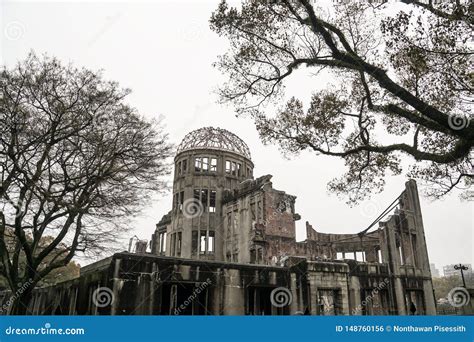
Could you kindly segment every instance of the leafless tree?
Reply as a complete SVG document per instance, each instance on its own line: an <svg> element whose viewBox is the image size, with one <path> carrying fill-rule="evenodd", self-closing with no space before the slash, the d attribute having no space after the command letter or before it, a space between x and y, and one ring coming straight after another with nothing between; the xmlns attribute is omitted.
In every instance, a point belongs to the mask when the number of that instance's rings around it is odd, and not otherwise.
<svg viewBox="0 0 474 342"><path fill-rule="evenodd" d="M167 142L167 136L158 122L148 122L123 100L129 92L114 82L105 81L99 73L62 65L57 59L46 57L39 58L33 53L12 69L4 68L0 75L0 274L5 277L13 294L25 284L30 284L16 297L11 310L11 314L25 314L34 285L52 271L68 264L77 253L89 253L100 252L124 232L126 220L140 210L152 191L163 191L166 185L161 177L169 173L168 159L173 148ZM6 242L13 243L13 248L7 248Z"/></svg>

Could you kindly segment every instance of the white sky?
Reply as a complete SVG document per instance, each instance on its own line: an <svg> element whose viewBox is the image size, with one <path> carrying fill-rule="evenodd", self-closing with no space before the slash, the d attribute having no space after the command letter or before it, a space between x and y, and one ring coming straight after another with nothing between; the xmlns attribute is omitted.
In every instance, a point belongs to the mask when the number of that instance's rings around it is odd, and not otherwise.
<svg viewBox="0 0 474 342"><path fill-rule="evenodd" d="M226 42L209 30L208 22L211 12L217 7L218 1L189 1L105 2L101 3L81 2L1 2L0 13L1 34L0 47L1 64L12 65L26 56L31 49L40 54L45 53L65 61L94 70L103 69L106 78L117 81L124 87L131 88L133 92L127 101L148 118L163 116L172 141L177 145L187 132L205 126L216 126L228 129L238 135L249 145L255 165L254 175L272 174L274 187L297 196L296 211L303 217L297 224L297 237L304 240L304 222L308 221L320 232L344 233L357 232L365 228L404 188L405 177L388 177L385 191L357 207L351 208L334 195L328 194L326 185L333 177L342 175L344 169L342 161L307 153L291 160L284 159L275 146L263 146L251 120L247 118L236 118L232 108L218 105L213 91L225 78L211 65L226 49ZM442 201L432 202L425 198L421 198L427 243L431 261L440 268L447 263L473 263L473 204L460 201L456 192ZM156 223L171 207L171 194L154 200L135 221L126 240L135 234L144 239L150 239ZM287 90L297 95L311 91L312 87L325 81L300 77L291 81Z"/></svg>

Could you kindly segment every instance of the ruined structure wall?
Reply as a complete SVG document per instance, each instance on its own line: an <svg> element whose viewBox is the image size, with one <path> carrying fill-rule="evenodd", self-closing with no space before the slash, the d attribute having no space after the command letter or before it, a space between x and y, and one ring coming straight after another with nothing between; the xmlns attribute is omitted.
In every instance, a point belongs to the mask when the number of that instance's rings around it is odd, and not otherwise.
<svg viewBox="0 0 474 342"><path fill-rule="evenodd" d="M363 253L359 257L358 261L378 262L378 251L380 247L379 237L377 232L372 232L364 235L354 234L335 234L318 232L306 221L306 227L307 239L303 242L296 243L296 247L297 255L309 257L311 259L338 259L338 252L341 259L356 259L355 253L359 252Z"/></svg>
<svg viewBox="0 0 474 342"><path fill-rule="evenodd" d="M223 207L224 217L225 261L264 264L275 264L281 257L295 255L296 250L295 229L295 220L297 216L294 211L295 197L274 189L270 180L271 176L264 176L251 183L244 184L231 195Z"/></svg>
<svg viewBox="0 0 474 342"><path fill-rule="evenodd" d="M348 315L407 314L412 302L418 309L418 314L435 314L435 305L424 229L417 189L414 181L407 182L395 212L373 232L364 231L356 234L340 234L320 233L306 222L307 239L303 242L296 242L295 220L301 219L295 210L296 197L273 188L270 174L253 179L253 165L247 145L233 134L221 129L204 128L188 135L183 141L175 158L172 209L157 223L151 244L152 254L142 253L147 249L137 249L138 253L118 253L112 257L82 268L79 278L47 288L35 289L29 310L32 314L147 315L206 315L268 315L285 314ZM280 308L271 303L271 291L281 286L292 294L291 305ZM108 288L114 299L108 306L97 306L94 302L94 292L100 288ZM7 301L10 295L4 291L0 296L0 306Z"/></svg>
<svg viewBox="0 0 474 342"><path fill-rule="evenodd" d="M417 187L415 180L411 180L406 183L405 191L400 195L399 208L386 222L380 222L379 232L383 261L389 264L391 273L394 277L394 288L399 312L407 313L412 301L421 313L432 315L436 313L436 306L434 296L423 222Z"/></svg>
<svg viewBox="0 0 474 342"><path fill-rule="evenodd" d="M412 302L418 307L420 313L434 314L435 308L429 264L418 192L414 181L408 181L398 200L398 208L385 222L381 222L378 230L353 234L335 234L319 232L306 222L307 239L303 242L296 242L295 222L300 217L295 211L295 197L273 188L270 174L253 180L253 163L242 155L220 150L193 149L180 152L176 157L175 179L173 189L174 197L172 210L158 223L152 241L152 254L199 260L217 260L229 263L282 266L293 257L301 257L308 261L307 268L302 274L296 274L288 280L294 294L298 299L291 310L308 310L312 313L325 314L325 310L356 314L406 314ZM241 274L230 267L223 272L223 278L215 279L219 284L208 299L219 303L219 307L211 307L216 314L236 314L240 312L232 303L239 307L249 300L249 294L241 286L244 281ZM235 165L240 165L241 171L230 175L226 166L226 161L233 161ZM187 204L191 203L196 208L196 201L202 204L195 216ZM369 303L363 304L365 298L375 290L379 291ZM210 191L215 191L215 202L211 211L209 197ZM196 169L197 161L205 162L209 164L204 169ZM162 250L162 234L166 234L166 249ZM255 291L253 301L263 294ZM334 262L333 266L320 266L325 263ZM204 202L202 195L203 188L207 194ZM344 269L343 264L350 266L347 273ZM215 162L212 171L210 163L213 158ZM213 247L209 250L212 235Z"/></svg>
<svg viewBox="0 0 474 342"><path fill-rule="evenodd" d="M264 188L264 198L265 218L264 216L265 234L268 236L276 236L291 239L296 239L295 224L295 203L296 197L289 195L284 192L273 189L271 183L267 183Z"/></svg>
<svg viewBox="0 0 474 342"><path fill-rule="evenodd" d="M121 253L108 260L106 269L101 267L74 280L41 289L35 289L28 310L28 314L39 315L49 314L56 315L267 315L290 314L290 307L278 308L270 304L270 291L279 287L291 288L291 279L298 279L298 275L289 268L214 262ZM104 288L110 289L114 295L107 291L108 303L97 302L97 290L104 295ZM8 301L8 293L0 293L0 305ZM99 265L90 265L92 269Z"/></svg>
<svg viewBox="0 0 474 342"><path fill-rule="evenodd" d="M349 303L348 282L347 274L349 273L349 268L347 264L340 263L320 262L308 262L308 282L310 297L309 308L311 315L348 315L350 311Z"/></svg>
<svg viewBox="0 0 474 342"><path fill-rule="evenodd" d="M175 171L173 189L173 203L170 215L170 224L166 226L166 251L163 255L206 260L224 260L223 220L222 207L224 192L234 190L242 181L253 178L253 164L249 159L232 152L210 149L194 149L179 153L175 158ZM162 226L158 226L152 245L160 244L156 240L160 233L165 232ZM232 169L229 172L227 163L230 163Z"/></svg>
<svg viewBox="0 0 474 342"><path fill-rule="evenodd" d="M261 220L263 215L260 209L262 205L262 194L258 192L250 196L242 197L227 203L223 205L224 218L223 221L223 230L224 260L230 262L251 263L251 251L260 250L255 244L256 239L262 238L257 235L255 226L257 222Z"/></svg>

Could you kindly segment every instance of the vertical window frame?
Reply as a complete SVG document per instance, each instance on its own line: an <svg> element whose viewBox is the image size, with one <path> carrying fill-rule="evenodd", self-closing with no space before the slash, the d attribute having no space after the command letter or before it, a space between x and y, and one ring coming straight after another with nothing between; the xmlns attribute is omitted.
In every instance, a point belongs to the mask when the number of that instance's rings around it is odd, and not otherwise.
<svg viewBox="0 0 474 342"><path fill-rule="evenodd" d="M202 172L202 158L200 157L195 157L194 170L194 171L198 173Z"/></svg>
<svg viewBox="0 0 474 342"><path fill-rule="evenodd" d="M211 157L210 160L210 172L217 172L217 158Z"/></svg>

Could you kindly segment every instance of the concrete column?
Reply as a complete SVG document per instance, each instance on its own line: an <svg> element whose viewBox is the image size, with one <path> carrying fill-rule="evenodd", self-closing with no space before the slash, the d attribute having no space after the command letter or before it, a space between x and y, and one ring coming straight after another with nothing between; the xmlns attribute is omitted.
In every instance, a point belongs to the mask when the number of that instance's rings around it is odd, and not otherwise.
<svg viewBox="0 0 474 342"><path fill-rule="evenodd" d="M318 298L317 293L316 274L312 273L308 275L308 280L309 294L311 306L311 315L318 315Z"/></svg>
<svg viewBox="0 0 474 342"><path fill-rule="evenodd" d="M113 284L113 299L111 305L111 315L116 315L119 299L119 281L120 267L121 259L115 259L114 271L113 280L112 278Z"/></svg>
<svg viewBox="0 0 474 342"><path fill-rule="evenodd" d="M426 308L425 306L426 315L437 315L435 300L434 296L432 283L431 279L429 280L424 280L423 283L423 287L425 303Z"/></svg>
<svg viewBox="0 0 474 342"><path fill-rule="evenodd" d="M420 203L418 193L416 182L413 180L411 180L406 183L406 194L405 198L407 210L406 215L413 217L413 220L409 220L410 225L409 228L416 230L417 240L417 244L413 247L416 248L419 261L419 265L416 265L423 271L423 275L426 276L431 277L430 269L429 264L429 259L427 249L423 222Z"/></svg>
<svg viewBox="0 0 474 342"><path fill-rule="evenodd" d="M217 268L214 279L213 279L211 295L212 306L212 314L215 315L221 315L223 312L223 299L224 295L222 290L224 283L222 277L222 270L219 268Z"/></svg>
<svg viewBox="0 0 474 342"><path fill-rule="evenodd" d="M405 294L405 290L402 283L401 279L399 278L400 272L400 259L398 255L398 251L396 247L396 242L395 235L396 223L394 217L391 217L387 222L385 226L388 249L389 259L389 264L391 273L394 277L393 286L394 288L395 302L397 309L397 313L400 315L406 315Z"/></svg>
<svg viewBox="0 0 474 342"><path fill-rule="evenodd" d="M389 253L387 241L388 237L387 238L388 234L385 223L381 222L379 225L379 235L380 249L383 263L389 263Z"/></svg>
<svg viewBox="0 0 474 342"><path fill-rule="evenodd" d="M395 298L397 310L397 314L400 315L406 315L407 313L405 302L405 291L402 284L401 279L397 277L398 278L394 278L394 282L393 280L394 286Z"/></svg>
<svg viewBox="0 0 474 342"><path fill-rule="evenodd" d="M156 275L157 271L158 273L158 268L156 263L154 261L152 264L152 274L150 275L149 286L149 304L148 313L149 315L153 315L154 311L155 299L155 287L156 281L155 283Z"/></svg>
<svg viewBox="0 0 474 342"><path fill-rule="evenodd" d="M348 286L348 279L347 274L337 274L336 277L338 281L337 282L341 287L340 294L341 292L341 301L342 305L341 312L342 315L348 315L350 314L350 310Z"/></svg>
<svg viewBox="0 0 474 342"><path fill-rule="evenodd" d="M412 246L416 249L418 260L417 268L421 269L422 275L424 277L429 278L429 280L424 280L423 283L424 296L425 300L426 312L429 315L436 315L436 306L435 299L433 295L433 290L428 252L426 242L425 234L420 202L418 192L417 185L414 180L411 180L406 183L406 199L409 212L407 215L411 215L413 218L412 224L413 222L414 227L410 227L416 229L416 246Z"/></svg>
<svg viewBox="0 0 474 342"><path fill-rule="evenodd" d="M297 291L297 278L295 273L291 273L290 276L290 288L292 295L292 301L290 305L290 314L294 314L298 311L303 311L303 308L302 310L299 302L300 298L300 297Z"/></svg>
<svg viewBox="0 0 474 342"><path fill-rule="evenodd" d="M399 253L396 246L396 235L395 237L396 223L394 217L392 217L386 222L385 229L385 234L388 254L388 258L387 262L389 263L391 272L395 275L399 275L400 273L399 266L400 268L400 260Z"/></svg>
<svg viewBox="0 0 474 342"><path fill-rule="evenodd" d="M361 291L359 278L354 276L349 276L349 293L350 313L351 315L355 314L356 315L362 315L361 296L360 297Z"/></svg>
<svg viewBox="0 0 474 342"><path fill-rule="evenodd" d="M245 303L244 288L241 287L240 276L240 270L232 269L224 270L224 315L245 315Z"/></svg>

